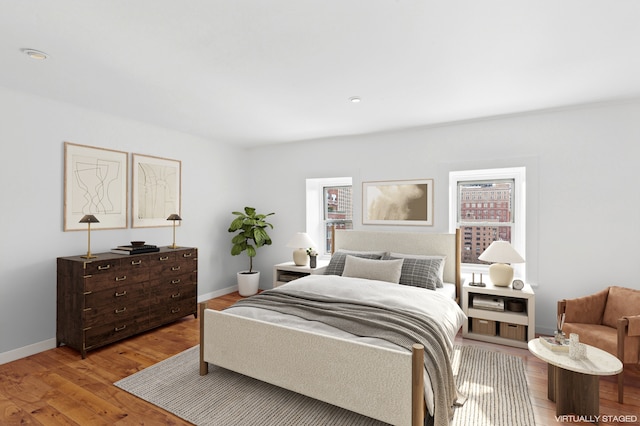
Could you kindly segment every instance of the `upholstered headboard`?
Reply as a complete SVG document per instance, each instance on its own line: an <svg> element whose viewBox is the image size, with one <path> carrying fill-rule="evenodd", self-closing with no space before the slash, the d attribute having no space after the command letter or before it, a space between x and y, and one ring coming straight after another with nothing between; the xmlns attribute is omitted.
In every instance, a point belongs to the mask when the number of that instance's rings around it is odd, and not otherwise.
<svg viewBox="0 0 640 426"><path fill-rule="evenodd" d="M461 250L460 231L456 230L456 234L442 234L418 232L394 232L347 230L335 230L334 235L334 249L385 251L409 254L438 255L446 256L444 275L444 281L455 284L457 297L461 294L460 289L460 256Z"/></svg>

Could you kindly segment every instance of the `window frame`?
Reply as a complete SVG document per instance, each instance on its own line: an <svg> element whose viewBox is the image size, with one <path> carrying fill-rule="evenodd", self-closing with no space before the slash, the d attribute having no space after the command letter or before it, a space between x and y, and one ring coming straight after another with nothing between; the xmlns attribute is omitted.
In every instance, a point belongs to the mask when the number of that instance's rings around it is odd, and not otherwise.
<svg viewBox="0 0 640 426"><path fill-rule="evenodd" d="M453 233L460 226L459 217L459 207L462 201L458 199L458 183L485 181L501 181L513 179L514 183L513 194L513 224L508 223L482 222L473 226L511 226L511 244L520 255L526 260L526 167L513 167L509 168L503 168L455 171L449 172L449 231ZM460 271L464 274L479 273L488 274L489 265L462 263ZM526 263L512 265L515 271L514 276L526 281ZM472 204L475 200L469 200Z"/></svg>
<svg viewBox="0 0 640 426"><path fill-rule="evenodd" d="M324 243L325 234L324 233L325 228L324 209L324 190L326 187L343 186L351 186L353 195L353 179L350 177L335 177L333 178L312 178L306 179L306 232L317 245L318 255L318 259L329 259L332 254L325 251L326 247ZM353 210L351 222L353 227ZM353 199L352 201L352 209L353 207Z"/></svg>

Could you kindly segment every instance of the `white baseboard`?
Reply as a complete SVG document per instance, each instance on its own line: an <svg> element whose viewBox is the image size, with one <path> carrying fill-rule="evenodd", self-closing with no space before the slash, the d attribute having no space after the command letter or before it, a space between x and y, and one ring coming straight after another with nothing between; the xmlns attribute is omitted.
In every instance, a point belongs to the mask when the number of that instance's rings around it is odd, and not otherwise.
<svg viewBox="0 0 640 426"><path fill-rule="evenodd" d="M239 286L236 285L217 290L213 292L208 293L198 296L198 303L214 298L238 291L238 287Z"/></svg>
<svg viewBox="0 0 640 426"><path fill-rule="evenodd" d="M4 364L10 362L29 356L48 350L52 349L56 347L56 340L57 339L53 338L9 351L0 354L0 364Z"/></svg>
<svg viewBox="0 0 640 426"><path fill-rule="evenodd" d="M50 339L12 350L6 352L0 353L0 365L42 352L56 347L56 338ZM237 291L237 285L218 290L202 295L198 296L198 303L204 301L231 293Z"/></svg>

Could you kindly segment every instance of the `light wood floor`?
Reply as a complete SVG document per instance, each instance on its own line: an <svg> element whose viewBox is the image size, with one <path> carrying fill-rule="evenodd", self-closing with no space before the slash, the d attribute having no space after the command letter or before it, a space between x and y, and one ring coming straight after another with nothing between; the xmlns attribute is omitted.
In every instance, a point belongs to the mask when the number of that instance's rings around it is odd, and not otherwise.
<svg viewBox="0 0 640 426"><path fill-rule="evenodd" d="M115 382L160 361L198 344L199 334L199 321L190 316L172 324L91 352L84 361L76 351L63 347L50 350L0 366L0 424L5 425L158 425L189 425L182 420L113 386ZM574 425L580 423L570 422L557 422L555 418L555 404L547 400L547 371L546 364L534 357L526 350L479 342L458 337L456 343L481 346L492 350L509 353L523 358L537 425ZM600 414L609 416L611 420L599 423L604 425L637 424L614 421L613 416L636 416L636 423L640 418L640 375L633 373L625 390L625 405L617 404L616 384L613 379L601 379L600 390ZM207 302L211 309L222 309L241 297L236 292Z"/></svg>

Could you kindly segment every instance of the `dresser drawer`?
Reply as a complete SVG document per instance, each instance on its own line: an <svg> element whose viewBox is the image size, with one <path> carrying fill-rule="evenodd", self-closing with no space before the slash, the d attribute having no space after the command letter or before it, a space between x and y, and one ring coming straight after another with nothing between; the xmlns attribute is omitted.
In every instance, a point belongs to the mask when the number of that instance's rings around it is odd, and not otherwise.
<svg viewBox="0 0 640 426"><path fill-rule="evenodd" d="M197 305L195 297L187 299L175 299L168 303L161 303L157 305L152 305L150 308L149 320L151 326L156 326L167 323L191 314L195 314L197 310Z"/></svg>
<svg viewBox="0 0 640 426"><path fill-rule="evenodd" d="M170 305L186 299L191 299L195 300L197 291L197 286L192 284L188 285L179 285L168 287L153 289L151 296L151 306L159 306Z"/></svg>
<svg viewBox="0 0 640 426"><path fill-rule="evenodd" d="M89 349L97 345L102 345L116 341L135 334L140 331L148 328L148 314L136 316L130 316L127 318L118 318L116 322L105 324L102 323L98 325L88 327L84 329L84 342L85 349Z"/></svg>
<svg viewBox="0 0 640 426"><path fill-rule="evenodd" d="M88 275L84 277L84 286L85 292L95 292L120 287L129 283L135 283L147 281L149 280L149 272L148 268L118 268L107 273L96 275Z"/></svg>
<svg viewBox="0 0 640 426"><path fill-rule="evenodd" d="M115 258L116 259L111 259L88 261L84 263L84 269L85 275L94 275L107 274L119 268L121 259Z"/></svg>
<svg viewBox="0 0 640 426"><path fill-rule="evenodd" d="M134 318L141 320L148 318L149 308L149 300L148 296L144 294L136 298L130 298L126 300L113 300L109 304L88 308L83 311L85 326L90 327L102 324L117 324Z"/></svg>
<svg viewBox="0 0 640 426"><path fill-rule="evenodd" d="M85 298L84 309L92 308L109 305L114 303L123 304L133 299L137 299L145 296L146 291L147 293L148 282L137 282L131 281L127 283L126 280L119 284L104 290L92 292L85 292L84 296Z"/></svg>

